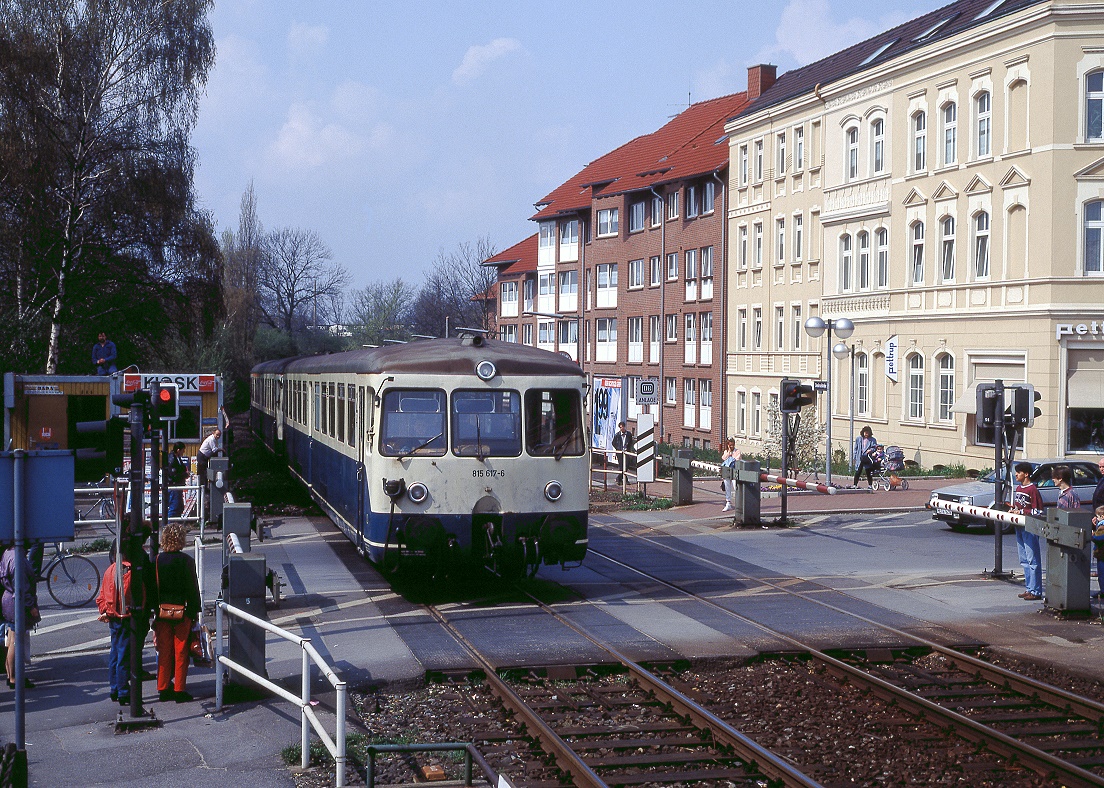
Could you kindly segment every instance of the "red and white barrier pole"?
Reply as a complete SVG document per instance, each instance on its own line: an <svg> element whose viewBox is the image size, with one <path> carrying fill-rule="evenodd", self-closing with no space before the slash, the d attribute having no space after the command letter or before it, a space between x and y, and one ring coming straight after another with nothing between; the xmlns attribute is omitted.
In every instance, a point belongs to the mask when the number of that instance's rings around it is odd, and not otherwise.
<svg viewBox="0 0 1104 788"><path fill-rule="evenodd" d="M798 480L775 475L762 473L759 480L773 483L780 484L801 489L815 491L824 494L834 495L837 491L837 487L819 483L802 482Z"/></svg>
<svg viewBox="0 0 1104 788"><path fill-rule="evenodd" d="M1005 511L992 509L985 507L973 506L944 500L936 498L931 498L928 504L929 508L964 514L995 522L1008 523L1021 526L1025 526L1027 522L1027 516Z"/></svg>

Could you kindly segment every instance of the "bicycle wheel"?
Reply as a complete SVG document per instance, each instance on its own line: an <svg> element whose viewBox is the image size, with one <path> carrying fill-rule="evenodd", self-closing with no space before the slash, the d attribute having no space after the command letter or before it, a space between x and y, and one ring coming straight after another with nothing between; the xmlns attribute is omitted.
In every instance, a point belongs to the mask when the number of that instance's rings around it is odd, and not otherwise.
<svg viewBox="0 0 1104 788"><path fill-rule="evenodd" d="M80 607L89 603L97 594L100 584L100 574L94 563L84 556L73 554L66 554L51 564L46 577L47 588L54 600L64 607Z"/></svg>

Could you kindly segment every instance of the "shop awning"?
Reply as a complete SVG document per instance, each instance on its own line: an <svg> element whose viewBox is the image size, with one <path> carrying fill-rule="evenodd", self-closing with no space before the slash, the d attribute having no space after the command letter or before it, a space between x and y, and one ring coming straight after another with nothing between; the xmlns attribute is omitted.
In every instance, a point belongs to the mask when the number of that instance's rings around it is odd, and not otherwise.
<svg viewBox="0 0 1104 788"><path fill-rule="evenodd" d="M1068 354L1067 406L1077 408L1104 408L1104 349L1087 349L1085 350L1070 350Z"/></svg>
<svg viewBox="0 0 1104 788"><path fill-rule="evenodd" d="M976 414L976 406L977 388L980 383L991 383L998 379L1004 380L1010 386L1024 381L1024 365L1014 363L974 363L972 367L972 377L974 382L965 387L962 394L955 402L951 409L952 413Z"/></svg>

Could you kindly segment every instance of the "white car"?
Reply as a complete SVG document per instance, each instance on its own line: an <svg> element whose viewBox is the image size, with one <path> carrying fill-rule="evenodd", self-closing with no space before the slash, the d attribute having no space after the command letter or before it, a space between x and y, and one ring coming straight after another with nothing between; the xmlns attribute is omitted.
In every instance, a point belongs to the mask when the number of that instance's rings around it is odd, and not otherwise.
<svg viewBox="0 0 1104 788"><path fill-rule="evenodd" d="M1070 468L1073 487L1083 507L1090 507L1093 494L1100 477L1099 466L1094 462L1057 458L1042 460L1015 460L1014 465L1024 461L1032 466L1031 480L1038 487L1045 507L1056 505L1060 490L1052 479L1054 468L1064 465ZM944 500L972 506L991 507L994 503L994 489L995 473L991 472L982 478L936 489L932 492L931 501ZM933 519L948 522L952 529L963 529L973 526L989 526L988 521L967 515L932 508ZM1014 477L1010 486L1005 487L1008 497L1015 486Z"/></svg>

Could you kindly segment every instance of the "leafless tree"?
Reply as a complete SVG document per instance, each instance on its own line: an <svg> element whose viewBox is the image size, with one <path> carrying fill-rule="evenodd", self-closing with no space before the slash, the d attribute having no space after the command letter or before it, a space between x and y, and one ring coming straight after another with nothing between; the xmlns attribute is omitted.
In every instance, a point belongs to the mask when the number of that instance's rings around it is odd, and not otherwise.
<svg viewBox="0 0 1104 788"><path fill-rule="evenodd" d="M258 285L261 311L265 320L271 325L289 334L306 324L316 325L332 317L335 300L340 299L349 282L349 275L342 266L332 263L332 253L315 231L298 228L278 228L265 236Z"/></svg>
<svg viewBox="0 0 1104 788"><path fill-rule="evenodd" d="M498 251L486 236L473 243L463 242L451 253L441 251L428 274L416 300L414 324L417 333L439 336L443 336L447 326L451 330L461 326L492 331L495 326L495 302L488 299L497 278L495 269L483 266L483 262Z"/></svg>

